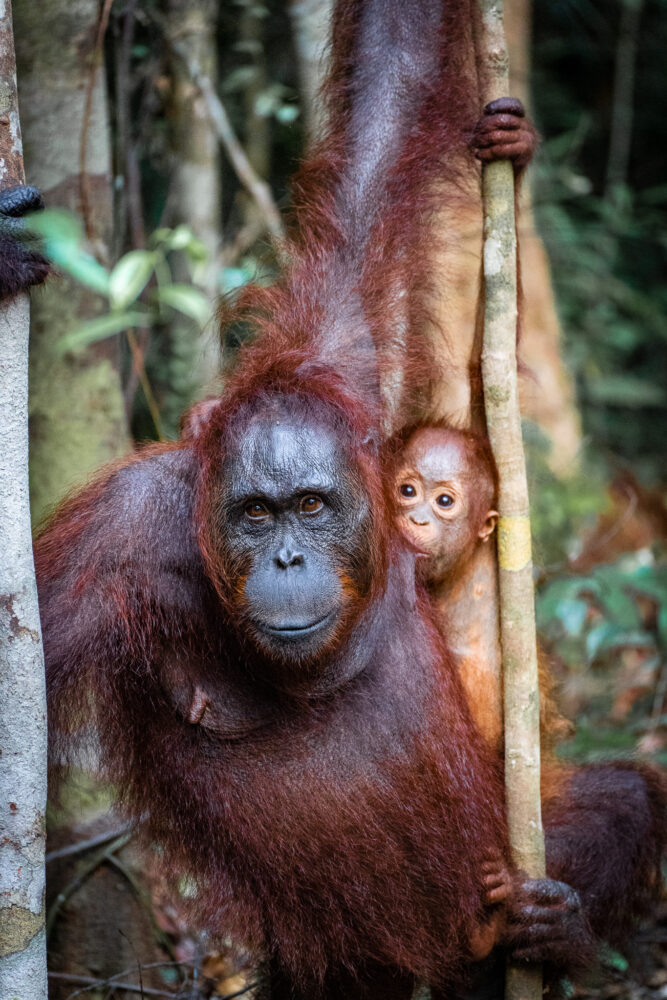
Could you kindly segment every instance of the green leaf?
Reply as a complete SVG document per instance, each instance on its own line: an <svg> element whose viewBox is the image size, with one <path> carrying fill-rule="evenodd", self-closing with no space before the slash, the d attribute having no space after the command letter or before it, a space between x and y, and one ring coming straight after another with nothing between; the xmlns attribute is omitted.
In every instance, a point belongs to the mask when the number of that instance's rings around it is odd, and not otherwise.
<svg viewBox="0 0 667 1000"><path fill-rule="evenodd" d="M563 628L568 635L574 637L581 635L585 624L589 607L586 601L565 599L558 602L556 609L556 615L562 624Z"/></svg>
<svg viewBox="0 0 667 1000"><path fill-rule="evenodd" d="M597 593L597 599L606 618L613 623L627 629L635 629L641 627L641 618L637 604L633 597L626 591L627 577L622 571L611 567L600 567L594 574L600 583Z"/></svg>
<svg viewBox="0 0 667 1000"><path fill-rule="evenodd" d="M237 52L252 55L261 55L263 48L260 41L253 39L244 39L233 44L232 49Z"/></svg>
<svg viewBox="0 0 667 1000"><path fill-rule="evenodd" d="M113 309L123 309L135 301L149 280L155 268L156 254L145 250L134 250L124 255L118 262L112 270L109 281L109 296Z"/></svg>
<svg viewBox="0 0 667 1000"><path fill-rule="evenodd" d="M667 605L661 605L658 611L657 618L657 628L660 644L663 650L667 652Z"/></svg>
<svg viewBox="0 0 667 1000"><path fill-rule="evenodd" d="M209 252L204 243L195 236L190 227L183 224L172 229L164 228L157 229L152 235L151 242L153 246L160 246L164 252L175 250L185 252L190 259L196 263L208 260Z"/></svg>
<svg viewBox="0 0 667 1000"><path fill-rule="evenodd" d="M620 953L604 942L599 949L599 958L603 965L614 969L622 973L626 972L629 968L629 964L626 958Z"/></svg>
<svg viewBox="0 0 667 1000"><path fill-rule="evenodd" d="M628 578L628 583L631 588L656 600L659 604L667 606L667 566L660 565L658 566L641 566Z"/></svg>
<svg viewBox="0 0 667 1000"><path fill-rule="evenodd" d="M299 116L300 110L296 105L284 104L276 109L275 114L276 119L282 124L292 124Z"/></svg>
<svg viewBox="0 0 667 1000"><path fill-rule="evenodd" d="M259 72L257 67L250 65L234 68L224 79L221 87L223 94L229 94L241 91L247 88L256 78Z"/></svg>
<svg viewBox="0 0 667 1000"><path fill-rule="evenodd" d="M247 269L240 267L225 267L220 272L220 284L223 292L228 293L247 284L251 279L251 275Z"/></svg>
<svg viewBox="0 0 667 1000"><path fill-rule="evenodd" d="M171 239L173 231L171 228L165 227L160 227L152 232L149 239L150 245L157 246L166 242Z"/></svg>
<svg viewBox="0 0 667 1000"><path fill-rule="evenodd" d="M667 399L664 387L656 383L651 383L647 379L630 375L617 374L593 379L587 381L587 395L592 403L633 408L639 408L664 405Z"/></svg>
<svg viewBox="0 0 667 1000"><path fill-rule="evenodd" d="M166 248L175 250L184 249L191 243L194 238L192 231L188 226L183 224L176 227L172 230L170 236L165 240Z"/></svg>
<svg viewBox="0 0 667 1000"><path fill-rule="evenodd" d="M27 227L32 233L40 236L45 240L50 240L77 245L83 241L83 230L79 217L64 209L53 208L33 213L26 217Z"/></svg>
<svg viewBox="0 0 667 1000"><path fill-rule="evenodd" d="M195 321L202 328L208 323L211 317L211 307L207 298L203 293L191 286L183 284L170 284L156 289L156 296L160 304L168 306L182 313Z"/></svg>
<svg viewBox="0 0 667 1000"><path fill-rule="evenodd" d="M47 241L46 246L46 254L58 267L67 272L76 280L106 297L109 293L109 272L90 255L80 249L76 254L60 253L61 248Z"/></svg>
<svg viewBox="0 0 667 1000"><path fill-rule="evenodd" d="M65 335L58 343L58 352L64 352L83 347L116 334L128 328L144 325L152 319L149 312L129 311L131 312L111 313L97 318L86 323Z"/></svg>
<svg viewBox="0 0 667 1000"><path fill-rule="evenodd" d="M609 622L604 622L592 628L586 639L586 651L589 663L593 663L600 654L625 647L638 647L655 649L655 639L649 632L642 630L630 630Z"/></svg>
<svg viewBox="0 0 667 1000"><path fill-rule="evenodd" d="M73 214L63 209L48 209L42 212L32 214L28 217L27 228L30 233L40 236L43 242L42 252L57 268L67 273L81 283L103 295L108 295L109 285L109 273L95 258L82 248L83 232L79 219Z"/></svg>

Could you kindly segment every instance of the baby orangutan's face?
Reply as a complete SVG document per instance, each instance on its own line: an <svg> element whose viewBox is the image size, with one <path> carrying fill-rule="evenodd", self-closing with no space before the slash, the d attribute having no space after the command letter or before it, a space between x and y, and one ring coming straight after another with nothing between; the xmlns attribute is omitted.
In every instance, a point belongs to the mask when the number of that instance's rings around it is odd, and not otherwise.
<svg viewBox="0 0 667 1000"><path fill-rule="evenodd" d="M493 486L488 470L478 470L471 466L465 436L454 430L425 427L412 434L398 461L394 490L398 526L415 548L426 557L418 563L420 576L428 583L434 584L449 578L469 558L478 542L488 540L497 522L497 511L489 509L492 500Z"/></svg>

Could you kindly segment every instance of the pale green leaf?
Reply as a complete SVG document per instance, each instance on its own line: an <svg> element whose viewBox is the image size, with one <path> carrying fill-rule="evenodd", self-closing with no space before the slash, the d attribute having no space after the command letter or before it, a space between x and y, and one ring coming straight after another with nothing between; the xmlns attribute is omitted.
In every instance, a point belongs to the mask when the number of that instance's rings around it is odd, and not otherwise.
<svg viewBox="0 0 667 1000"><path fill-rule="evenodd" d="M109 272L82 247L83 233L80 222L76 216L63 209L48 209L42 212L31 214L27 221L27 231L42 238L43 243L42 250L45 256L60 270L67 273L81 283L103 295L107 295L109 287Z"/></svg>
<svg viewBox="0 0 667 1000"><path fill-rule="evenodd" d="M170 284L156 289L156 295L161 305L165 305L177 310L195 321L200 327L204 327L208 322L211 316L211 307L207 298L203 293L191 286L183 284Z"/></svg>
<svg viewBox="0 0 667 1000"><path fill-rule="evenodd" d="M77 216L67 210L59 208L52 208L33 213L26 217L27 229L46 240L55 240L63 243L80 244L83 239L83 231L81 223Z"/></svg>
<svg viewBox="0 0 667 1000"><path fill-rule="evenodd" d="M124 255L118 262L111 273L109 281L109 298L114 309L123 309L136 300L149 280L155 268L156 255L150 251L142 250L134 250Z"/></svg>
<svg viewBox="0 0 667 1000"><path fill-rule="evenodd" d="M300 110L296 105L290 104L283 104L275 111L275 116L278 121L283 124L292 124L299 116Z"/></svg>
<svg viewBox="0 0 667 1000"><path fill-rule="evenodd" d="M58 347L59 353L83 347L116 334L128 328L144 325L151 320L149 312L130 311L128 312L116 312L99 317L84 324L67 334L60 340Z"/></svg>
<svg viewBox="0 0 667 1000"><path fill-rule="evenodd" d="M46 256L60 269L70 274L73 278L102 295L109 296L109 272L94 258L80 248L71 254L67 247L47 241L45 245Z"/></svg>

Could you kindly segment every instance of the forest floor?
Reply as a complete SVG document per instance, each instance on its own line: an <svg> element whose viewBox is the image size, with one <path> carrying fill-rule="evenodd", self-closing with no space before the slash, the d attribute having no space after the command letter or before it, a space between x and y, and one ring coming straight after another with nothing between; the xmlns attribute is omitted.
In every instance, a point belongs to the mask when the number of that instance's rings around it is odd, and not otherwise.
<svg viewBox="0 0 667 1000"><path fill-rule="evenodd" d="M610 952L605 956L603 974L596 976L596 982L575 988L572 1000L641 1000L667 1000L667 900L661 904L655 921L643 927L628 950L627 959L615 952Z"/></svg>

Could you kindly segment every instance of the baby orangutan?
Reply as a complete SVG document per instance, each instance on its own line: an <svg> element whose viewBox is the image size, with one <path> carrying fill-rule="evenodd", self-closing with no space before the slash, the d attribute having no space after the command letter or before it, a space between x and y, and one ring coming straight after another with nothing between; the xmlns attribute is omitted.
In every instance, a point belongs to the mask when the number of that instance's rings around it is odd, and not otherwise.
<svg viewBox="0 0 667 1000"><path fill-rule="evenodd" d="M502 746L502 699L497 614L496 570L493 549L488 543L499 519L495 506L497 479L493 458L487 441L477 434L440 425L420 427L407 435L405 445L397 456L394 491L398 526L421 555L416 569L437 608L437 620L456 658L472 714L485 737L500 750ZM552 681L544 654L540 655L541 730L544 744L550 745L571 727L558 712L552 696Z"/></svg>
<svg viewBox="0 0 667 1000"><path fill-rule="evenodd" d="M496 526L499 514L493 508L496 489L495 469L488 445L473 433L443 427L431 426L418 429L410 437L400 456L396 478L399 526L418 550L428 557L421 562L420 574L427 585L434 587L453 580L470 560L479 543L487 543Z"/></svg>
<svg viewBox="0 0 667 1000"><path fill-rule="evenodd" d="M548 879L527 881L521 872L511 873L500 854L490 848L483 870L489 919L480 923L471 940L471 954L480 962L477 985L502 980L503 951L510 950L514 958L536 959L535 940L548 941L555 969L575 946L580 969L586 968L596 949L595 936L621 944L647 906L658 883L664 832L665 785L662 776L646 765L627 761L572 768L557 760L552 747L571 725L559 715L551 693L552 681L546 656L538 650L542 756L542 806ZM499 519L495 506L497 479L492 453L484 437L440 425L419 428L406 435L395 464L394 492L397 525L421 556L416 569L429 593L439 626L457 660L472 715L486 739L503 753L501 663L498 635L496 573L493 546L487 544Z"/></svg>

